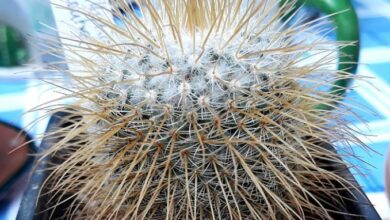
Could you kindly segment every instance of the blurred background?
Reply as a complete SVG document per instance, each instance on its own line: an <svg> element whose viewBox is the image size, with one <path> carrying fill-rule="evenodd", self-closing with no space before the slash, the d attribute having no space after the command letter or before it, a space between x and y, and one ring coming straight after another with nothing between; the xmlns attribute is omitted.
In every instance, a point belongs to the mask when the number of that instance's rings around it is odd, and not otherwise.
<svg viewBox="0 0 390 220"><path fill-rule="evenodd" d="M385 160L390 144L390 0L351 0L359 17L361 32L361 63L357 74L370 77L369 81L374 87L362 82L354 82L361 84L354 89L348 92L346 101L352 98L376 114L360 113L366 123L355 121L351 123L370 136L362 140L378 153L368 152L358 149L354 152L369 163L358 162L364 175L358 175L357 179L383 219L390 219L390 206L385 194L385 183L384 178ZM27 132L34 138L36 134L43 133L48 122L44 121L31 128L30 123L40 117L39 113L23 113L48 99L48 93L43 93L49 89L42 85L37 79L42 73L33 70L31 66L44 64L49 62L58 61L58 57L40 54L36 43L42 34L55 31L56 27L61 28L61 24L54 21L72 19L72 18L50 7L49 0L0 0L0 120L18 127L27 128ZM18 178L19 183L6 190L0 190L0 220L14 220L27 176L25 175ZM307 12L316 16L316 12L309 10ZM1 155L0 160L5 160ZM4 167L0 167L1 172Z"/></svg>

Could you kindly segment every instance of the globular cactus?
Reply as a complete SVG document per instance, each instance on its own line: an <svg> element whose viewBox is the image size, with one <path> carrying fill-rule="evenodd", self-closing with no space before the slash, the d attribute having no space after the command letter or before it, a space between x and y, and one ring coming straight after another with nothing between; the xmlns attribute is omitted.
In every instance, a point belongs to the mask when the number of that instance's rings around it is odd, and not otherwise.
<svg viewBox="0 0 390 220"><path fill-rule="evenodd" d="M329 146L337 143L340 151L358 141L342 118L350 112L345 107L334 105L334 98L322 88L331 86L332 80L353 77L332 69L337 49L321 35L320 21L311 25L284 21L291 8L289 4L280 5L279 1L183 0L138 1L141 12L136 15L124 1L115 2L114 9L100 8L100 12L105 15L112 10L123 23L120 27L113 23L110 16L97 16L93 10L69 8L87 18L96 32L63 39L68 55L72 85L65 96L74 98L75 102L59 107L53 104L53 111L72 111L72 124L52 134L62 137L45 155L59 154L63 161L52 167L53 171L47 180L56 205L72 200L65 218L93 219L332 219L331 214L341 206L342 190L350 191L354 186L337 172L329 169L327 164L342 169L348 166ZM316 108L321 104L337 108L332 112ZM308 61L315 56L321 58Z"/></svg>

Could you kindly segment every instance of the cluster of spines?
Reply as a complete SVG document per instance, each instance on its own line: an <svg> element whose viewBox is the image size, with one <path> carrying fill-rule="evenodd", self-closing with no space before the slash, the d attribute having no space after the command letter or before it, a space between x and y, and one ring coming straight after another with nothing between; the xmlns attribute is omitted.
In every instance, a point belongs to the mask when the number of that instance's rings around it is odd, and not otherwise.
<svg viewBox="0 0 390 220"><path fill-rule="evenodd" d="M280 20L290 11L288 5L278 6L278 1L250 1L210 0L199 6L199 1L173 1L172 6L166 1L142 1L142 20L133 14L125 15L121 12L132 12L129 7L115 15L123 21L123 27L118 27L106 20L84 12L80 12L95 23L102 39L90 37L76 41L80 47L64 44L79 58L80 66L90 75L83 77L73 72L75 92L69 95L79 100L71 107L80 118L72 120L75 124L64 129L63 140L53 146L48 155L59 150L66 156L63 162L55 167L49 179L55 192L54 198L60 205L70 193L74 201L66 214L71 217L102 219L110 218L127 219L181 219L185 218L200 219L280 219L331 218L332 208L322 207L322 197L336 201L342 197L335 192L329 192L327 188L338 184L349 189L348 181L318 165L317 161L330 161L341 167L345 164L332 152L317 143L331 144L334 140L341 139L347 142L355 138L340 128L343 124L329 128L329 122L342 122L334 115L315 110L316 105L326 103L330 97L315 89L326 84L309 77L329 64L328 55L337 51L322 49L323 39L306 43L298 38L301 31L311 29L306 25L289 27ZM307 49L325 55L323 60L307 65L299 65ZM302 85L305 80L315 84ZM97 213L95 207L102 207Z"/></svg>

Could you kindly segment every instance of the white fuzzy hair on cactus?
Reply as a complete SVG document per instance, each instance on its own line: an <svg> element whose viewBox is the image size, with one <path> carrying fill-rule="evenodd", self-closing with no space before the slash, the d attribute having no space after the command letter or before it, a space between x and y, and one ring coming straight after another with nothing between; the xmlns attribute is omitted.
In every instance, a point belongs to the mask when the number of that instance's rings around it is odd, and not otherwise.
<svg viewBox="0 0 390 220"><path fill-rule="evenodd" d="M153 0L136 1L139 13L133 13L134 6L122 1L110 1L110 7L93 0L90 7L72 7L56 4L86 19L81 33L63 39L63 45L67 53L67 63L72 67L69 73L72 83L64 97L76 100L60 107L53 105L50 112L59 111L71 112L71 116L63 118L72 124L51 134L60 140L46 152L46 156L60 156L61 162L53 166L46 183L51 189L53 208L71 199L71 204L64 218L95 219L332 219L331 214L337 211L341 195L338 190L349 190L355 186L336 172L326 170L326 163L332 163L336 168L349 166L335 152L326 146L339 142L339 152L355 143L361 144L343 119L349 112L341 102L336 107L334 100L339 100L320 88L330 86L335 79L349 78L353 76L330 68L338 49L323 37L322 20L305 24L289 21L286 15L292 12L291 4L281 4L276 0L252 1L230 0ZM315 108L321 104L337 108L332 112ZM321 58L309 63L309 54L319 54ZM121 25L114 24L112 12ZM349 45L340 43L337 47Z"/></svg>

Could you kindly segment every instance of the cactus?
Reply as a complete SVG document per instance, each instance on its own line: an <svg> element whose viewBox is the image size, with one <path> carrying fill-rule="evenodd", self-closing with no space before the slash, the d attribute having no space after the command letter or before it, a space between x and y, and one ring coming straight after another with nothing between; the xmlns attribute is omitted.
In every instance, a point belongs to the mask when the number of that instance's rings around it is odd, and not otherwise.
<svg viewBox="0 0 390 220"><path fill-rule="evenodd" d="M102 15L112 10L123 23L120 28L112 22L110 16L98 16L95 11L84 8L67 8L86 17L96 32L65 38L64 46L71 56L67 61L72 67L69 73L73 85L67 88L66 98L72 97L74 102L59 107L53 104L52 111L67 111L73 114L68 119L72 124L49 135L61 138L44 155L60 155L62 162L53 166L46 183L51 189L53 208L62 203L72 201L65 216L69 218L94 219L332 219L331 214L337 211L342 195L338 192L356 187L338 173L325 168L328 163L341 169L349 165L340 158L337 153L326 146L337 144L339 152L347 152L351 144L360 143L343 118L352 114L347 106L342 103L337 106L330 104L335 98L322 88L332 86L332 80L354 77L347 73L340 74L331 68L338 48L349 44L340 42L336 48L323 37L325 31L320 28L324 22L305 24L282 18L291 11L291 4L279 5L279 1L188 0L184 1L139 1L142 16L138 16L121 0L112 9L100 8ZM316 108L319 104L331 105L337 109L332 112Z"/></svg>

